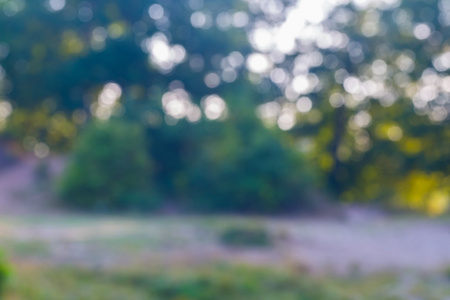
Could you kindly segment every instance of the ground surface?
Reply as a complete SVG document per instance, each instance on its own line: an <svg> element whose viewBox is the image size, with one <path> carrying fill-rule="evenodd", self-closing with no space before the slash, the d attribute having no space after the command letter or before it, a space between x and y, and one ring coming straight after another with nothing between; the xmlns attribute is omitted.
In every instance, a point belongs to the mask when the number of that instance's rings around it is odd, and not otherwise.
<svg viewBox="0 0 450 300"><path fill-rule="evenodd" d="M96 266L137 265L148 263L177 264L199 264L221 261L240 262L258 265L288 265L319 272L348 273L354 271L373 272L395 270L440 271L450 266L450 224L445 221L427 221L414 219L396 220L383 220L357 224L345 222L308 220L244 219L230 217L210 218L201 217L165 218L150 217L146 219L102 217L70 216L12 216L4 216L0 218L0 242L17 261L27 260L50 263L92 265ZM243 227L260 224L270 231L275 243L271 246L254 248L230 248L220 243L218 237L221 231L236 224Z"/></svg>
<svg viewBox="0 0 450 300"><path fill-rule="evenodd" d="M17 215L52 211L52 201L51 192L48 187L48 182L44 179L37 179L43 175L38 173L41 165L47 166L44 172L49 178L57 179L64 165L64 160L60 158L56 158L40 161L34 158L25 158L11 165L5 166L0 166L0 214L5 215Z"/></svg>

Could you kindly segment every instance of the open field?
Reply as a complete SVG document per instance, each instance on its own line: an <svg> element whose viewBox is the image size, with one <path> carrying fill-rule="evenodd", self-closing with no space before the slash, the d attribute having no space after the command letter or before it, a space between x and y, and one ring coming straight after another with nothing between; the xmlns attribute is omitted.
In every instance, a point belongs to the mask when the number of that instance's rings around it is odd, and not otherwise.
<svg viewBox="0 0 450 300"><path fill-rule="evenodd" d="M450 294L448 272L450 264L450 225L446 219L432 221L405 218L396 220L376 219L369 221L295 220L228 217L123 217L60 215L4 216L0 219L0 242L12 262L14 272L6 299L220 299L218 295L229 293L235 299L383 299L444 299ZM272 245L257 247L228 247L219 242L220 232L231 227L251 228L258 227L266 228L273 240ZM266 281L274 283L266 289L258 283Z"/></svg>
<svg viewBox="0 0 450 300"><path fill-rule="evenodd" d="M355 268L365 273L396 270L435 271L450 265L450 223L446 220L430 220L410 218L396 219L387 219L383 218L365 221L314 220L275 219L228 217L150 217L144 218L64 215L4 216L0 219L0 240L13 259L60 264L108 266L141 264L149 262L174 263L197 263L229 261L260 265L286 265L295 266L317 272L347 273ZM266 247L235 249L224 246L219 241L219 233L232 226L245 227L261 227L269 231L273 244Z"/></svg>
<svg viewBox="0 0 450 300"><path fill-rule="evenodd" d="M371 300L408 300L413 299L436 300L447 300L450 293L449 278L438 274L431 275L409 274L381 274L361 277L357 276L344 277L310 277L297 270L282 270L233 265L217 264L197 268L182 266L175 268L158 268L154 266L143 266L139 268L124 268L111 270L74 267L59 268L39 265L17 264L14 278L10 282L5 299L48 300L73 299L99 300L128 299L153 299L157 300L176 299L186 299L208 300L212 299L291 300L348 300L352 299Z"/></svg>

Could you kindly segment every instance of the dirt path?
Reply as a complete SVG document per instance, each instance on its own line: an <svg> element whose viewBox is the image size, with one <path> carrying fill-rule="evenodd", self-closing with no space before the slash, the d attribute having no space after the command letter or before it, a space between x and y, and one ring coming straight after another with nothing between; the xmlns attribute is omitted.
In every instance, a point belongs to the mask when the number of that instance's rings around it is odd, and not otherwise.
<svg viewBox="0 0 450 300"><path fill-rule="evenodd" d="M339 272L347 272L353 270L358 270L371 272L391 270L406 269L425 271L441 270L450 267L450 222L435 221L415 219L404 220L386 219L381 219L376 221L344 222L317 221L301 222L297 224L288 224L286 228L290 231L291 242L286 244L287 252L294 256L298 261L303 261L308 266L316 270L331 270Z"/></svg>
<svg viewBox="0 0 450 300"><path fill-rule="evenodd" d="M7 167L0 168L0 213L4 215L30 213L35 213L50 210L50 196L51 192L49 186L40 185L36 181L36 169L40 163L46 163L49 168L50 176L54 176L61 173L63 162L62 158L51 158L44 162L32 157L21 160L14 164Z"/></svg>
<svg viewBox="0 0 450 300"><path fill-rule="evenodd" d="M33 173L36 163L34 160L25 160L1 170L0 171L0 211L5 214L24 212L24 210L29 210L28 206L29 202L29 192L33 185Z"/></svg>

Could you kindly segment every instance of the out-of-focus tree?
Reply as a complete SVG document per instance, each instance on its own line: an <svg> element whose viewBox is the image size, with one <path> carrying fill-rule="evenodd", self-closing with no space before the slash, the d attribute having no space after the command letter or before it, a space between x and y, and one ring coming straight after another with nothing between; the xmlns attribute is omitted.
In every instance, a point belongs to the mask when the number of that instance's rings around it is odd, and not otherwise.
<svg viewBox="0 0 450 300"><path fill-rule="evenodd" d="M180 188L193 203L194 208L207 211L219 211L245 213L261 213L294 212L313 208L313 201L308 193L317 182L317 174L311 166L300 154L286 136L281 133L263 127L253 110L246 110L241 106L238 113L230 113L230 117L220 123L208 125L206 129L203 146L196 151L190 166L184 176L185 187Z"/></svg>
<svg viewBox="0 0 450 300"><path fill-rule="evenodd" d="M0 3L0 91L0 128L6 128L14 136L24 141L24 146L40 155L48 152L47 144L64 149L80 127L91 118L104 120L125 114L145 126L151 141L158 140L150 151L161 163L156 167L166 191L177 186L177 174L185 165L183 161L202 138L199 123L212 118L229 108L228 120L234 120L233 102L245 102L254 107L265 125L285 130L297 144L295 148L327 174L327 187L342 199L356 201L374 199L411 198L400 192L405 181L421 172L441 186L447 182L450 171L450 131L449 127L450 67L449 43L450 5L449 0L305 0L293 1L271 0L213 1L191 0L93 2L69 0L45 0L39 1L7 0ZM238 142L242 139L229 133L223 138ZM232 128L224 121L223 128Z"/></svg>
<svg viewBox="0 0 450 300"><path fill-rule="evenodd" d="M67 205L72 207L103 212L122 210L144 211L156 208L159 204L152 178L152 163L146 151L145 137L141 127L136 125L116 120L110 120L102 123L94 123L84 130L77 143L74 152L66 172L61 180L59 188L61 196Z"/></svg>
<svg viewBox="0 0 450 300"><path fill-rule="evenodd" d="M250 55L248 62L254 56L254 71L261 79L270 78L279 88L281 97L260 107L261 114L266 123L280 126L298 136L300 147L317 162L318 166L328 173L328 183L343 199L357 201L375 199L391 199L397 192L406 175L421 170L426 173L439 172L442 176L430 176L438 186L444 186L450 172L449 115L450 78L448 71L450 67L448 49L450 2L444 0L416 1L353 1L347 0L325 1L311 1L305 0L284 5L279 1L251 1L255 11L260 11L265 16L260 23L255 23L249 34L250 40L257 53ZM256 61L265 61L267 69L258 69ZM404 194L396 196L407 202L412 199ZM278 10L265 4L274 3ZM444 192L447 204L450 195Z"/></svg>
<svg viewBox="0 0 450 300"><path fill-rule="evenodd" d="M120 106L108 110L104 102L99 103L98 94L110 80L123 88L123 99L159 101L158 96L168 90L174 81L183 83L183 87L191 94L195 103L207 94L218 93L231 88L233 83L243 69L244 57L250 50L243 27L248 23L248 14L244 11L245 7L240 1L205 3L201 1L164 1L164 3L143 1L96 3L85 1L38 1L30 2L12 0L0 3L2 14L0 24L2 28L0 49L2 90L0 94L19 110L44 108L50 111L71 113L75 122L83 122L86 113L105 119L112 113L120 114ZM213 19L222 12L228 12L221 23Z"/></svg>

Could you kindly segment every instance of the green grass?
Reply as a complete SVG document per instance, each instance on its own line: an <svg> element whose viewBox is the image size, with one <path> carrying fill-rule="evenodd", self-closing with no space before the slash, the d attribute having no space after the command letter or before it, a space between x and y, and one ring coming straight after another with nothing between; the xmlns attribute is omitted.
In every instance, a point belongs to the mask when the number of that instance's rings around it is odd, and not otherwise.
<svg viewBox="0 0 450 300"><path fill-rule="evenodd" d="M241 245L241 229L260 229L274 239L274 244L250 249L257 251L272 251L277 246L281 233L273 228L274 223L263 219L231 217L135 218L62 215L47 217L3 217L0 223L0 244L10 261L12 272L3 300L60 300L70 299L93 300L136 299L177 300L311 300L447 300L450 294L450 272L436 272L429 274L400 273L361 275L357 270L345 277L329 274L320 278L304 272L300 264L295 267L287 260L274 269L272 264L262 262L259 267L237 265L232 256L230 260L209 260L200 253L197 259L194 251L181 260L176 260L177 255L184 255L184 250L192 246L197 250L201 250L203 246L220 245L222 235L231 229L232 245L235 240L237 227L238 245ZM250 250L224 247L229 256ZM172 250L179 251L172 257ZM244 235L247 242L247 230Z"/></svg>
<svg viewBox="0 0 450 300"><path fill-rule="evenodd" d="M277 300L405 300L413 299L441 300L450 294L449 282L445 278L421 275L409 275L381 274L356 278L312 277L295 270L286 270L226 265L201 266L196 268L184 267L161 268L154 265L142 266L138 269L99 270L77 267L63 267L23 264L16 264L14 274L8 285L5 300L23 299L28 300L67 300L71 299L96 300L111 300L118 299L136 300L141 299L170 300Z"/></svg>

